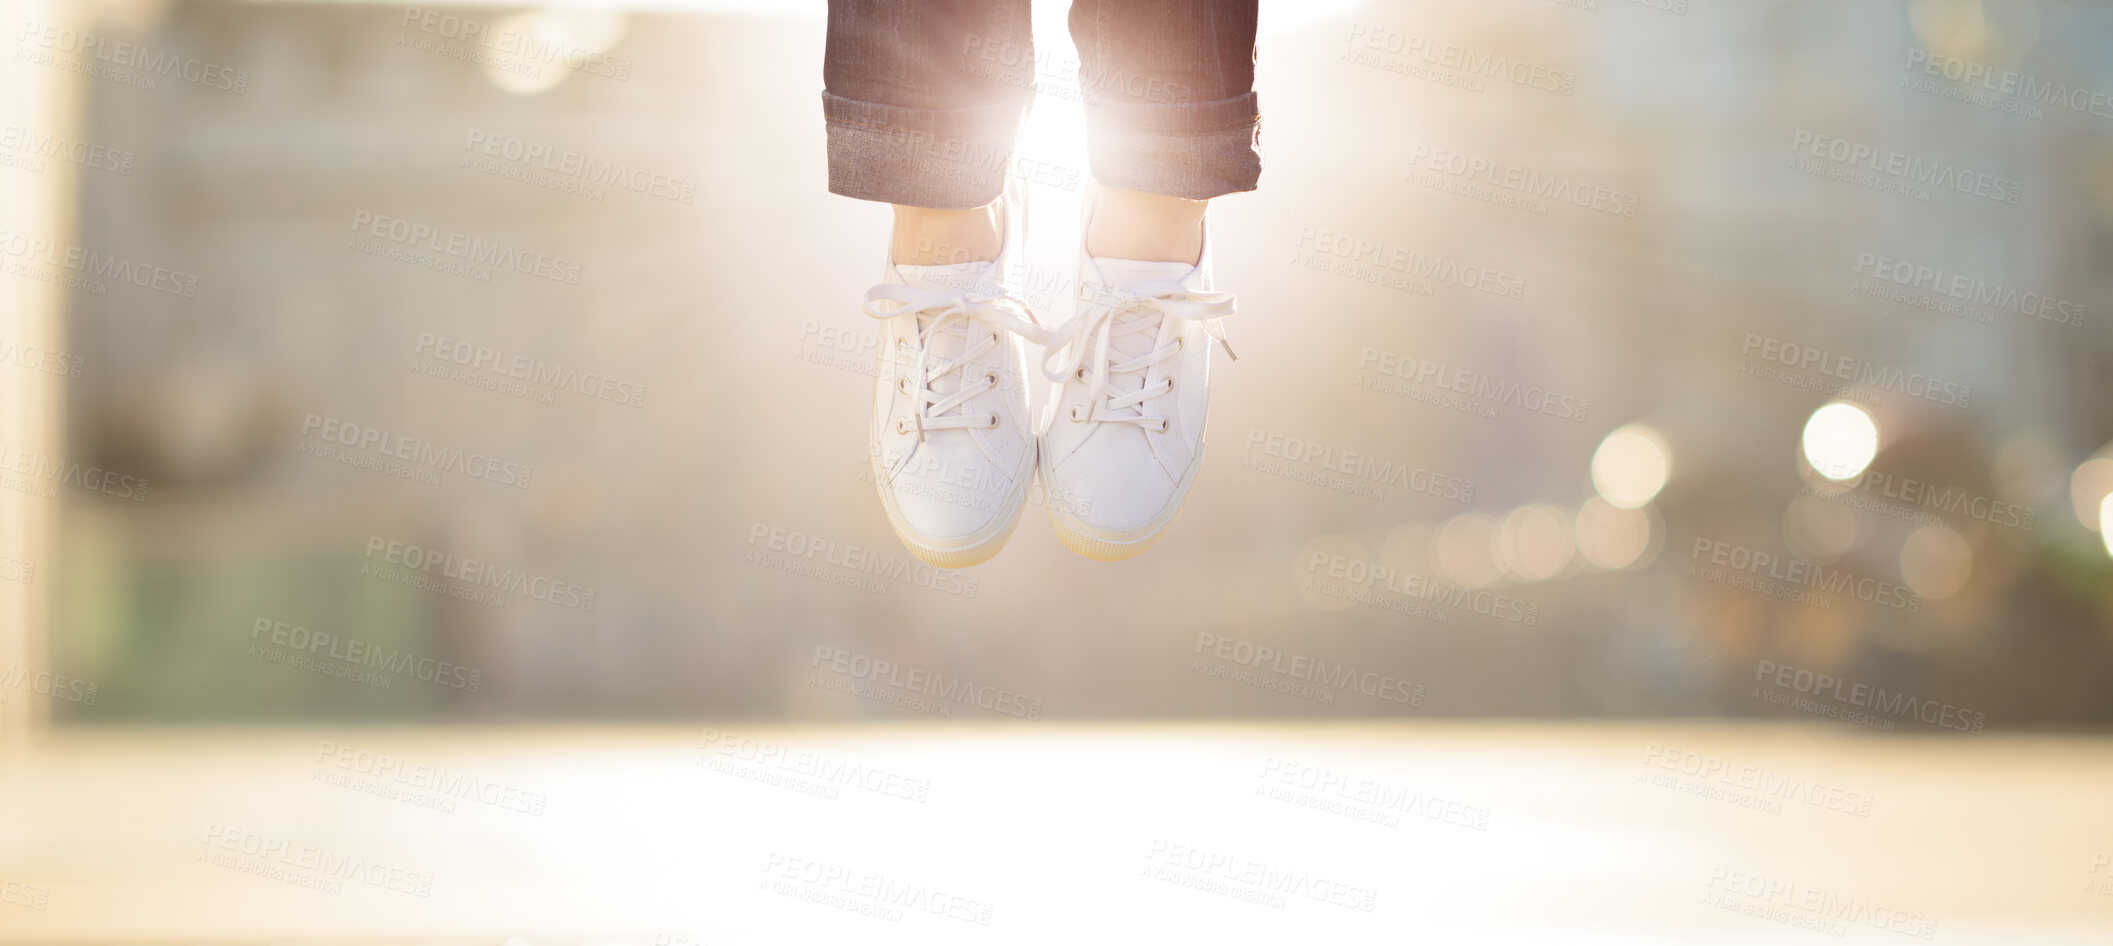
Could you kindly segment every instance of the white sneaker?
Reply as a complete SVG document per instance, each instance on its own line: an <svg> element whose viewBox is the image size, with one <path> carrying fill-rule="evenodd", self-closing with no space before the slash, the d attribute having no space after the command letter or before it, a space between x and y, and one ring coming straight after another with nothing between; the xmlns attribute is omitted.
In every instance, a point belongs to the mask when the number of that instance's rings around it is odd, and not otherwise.
<svg viewBox="0 0 2113 946"><path fill-rule="evenodd" d="M1204 443L1211 340L1216 339L1232 355L1219 321L1236 311L1233 294L1213 291L1207 226L1198 264L1091 258L1083 248L1097 194L1089 188L1081 231L1078 311L1070 323L1054 331L1064 344L1050 353L1043 370L1056 385L1038 427L1043 485L1049 495L1066 497L1067 503L1050 503L1050 516L1059 538L1077 553L1102 561L1124 560L1153 546L1177 514L1199 469Z"/></svg>
<svg viewBox="0 0 2113 946"><path fill-rule="evenodd" d="M1009 260L1023 247L1024 211L1019 189L1009 185L1002 201L1005 230L997 260L944 266L897 266L890 255L883 282L868 290L865 313L883 321L869 453L883 508L906 548L935 567L959 568L985 562L1002 547L1016 525L1034 475L1036 448L1029 434L1024 354L1020 336L1042 339L1047 333L1003 282Z"/></svg>

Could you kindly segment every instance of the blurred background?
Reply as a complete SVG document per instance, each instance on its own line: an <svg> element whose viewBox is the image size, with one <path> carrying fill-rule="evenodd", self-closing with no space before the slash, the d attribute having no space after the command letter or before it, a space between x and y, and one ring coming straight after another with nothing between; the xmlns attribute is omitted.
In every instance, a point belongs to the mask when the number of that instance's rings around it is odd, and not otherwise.
<svg viewBox="0 0 2113 946"><path fill-rule="evenodd" d="M1749 696L1757 661L1772 660L1973 707L2001 727L2097 723L2113 712L2107 553L2096 520L2113 480L2112 322L2100 310L2113 222L2112 19L2093 4L1712 4L1677 12L1625 0L1599 8L1518 3L1272 7L1259 48L1265 186L1214 206L1218 266L1243 307L1229 327L1253 355L1217 371L1209 471L1165 550L1119 569L1067 555L1033 510L1012 546L966 590L921 584L881 517L863 455L874 329L857 308L881 261L886 209L827 195L817 95L821 32L815 3L538 10L319 3L118 2L23 8L14 67L75 110L13 133L11 177L54 201L47 229L9 219L12 291L46 290L50 357L13 360L10 382L57 422L5 469L52 518L36 583L50 600L38 650L54 669L101 686L96 701L50 707L62 721L647 717L854 718L902 712L805 684L817 646L840 648L1039 696L1048 717L1779 714ZM1035 66L1043 91L1021 151L1037 222L1027 285L1046 318L1065 315L1084 154L1075 56L1057 19ZM1428 687L1423 705L1299 699L1188 672L1200 633L1390 672ZM483 671L479 688L347 684L260 663L258 621ZM1808 563L1919 596L1917 611L1824 588L1801 601L1694 575L1698 539ZM879 554L868 587L756 563L778 532ZM1805 453L1808 420L1835 400L1855 406L1845 455L1829 480ZM1538 607L1533 623L1400 594L1409 575ZM166 286L138 285L17 246L36 237L165 274ZM139 62L63 56L74 30L137 46ZM448 255L450 235L527 260L523 272ZM461 45L476 29L544 39L543 54ZM1367 581L1317 551L1395 574ZM155 62L219 66L189 82ZM66 463L126 479L85 487ZM511 571L563 593L505 590Z"/></svg>
<svg viewBox="0 0 2113 946"><path fill-rule="evenodd" d="M1695 757L1777 765L1826 783L1846 758L1872 759L1869 782L1923 787L2012 758L2027 783L2081 788L2106 758L2101 733L2113 701L2113 312L2113 8L2093 3L1549 0L1266 3L1258 48L1262 189L1213 202L1213 247L1239 361L1216 364L1207 464L1177 528L1146 556L1110 567L1063 550L1034 507L998 559L962 573L932 573L900 549L877 504L864 450L877 333L858 308L884 257L888 210L827 194L821 113L822 4L691 0L568 5L16 0L8 3L0 174L0 713L12 745L104 745L22 797L65 798L198 732L269 723L284 741L374 724L409 740L466 726L742 725L888 734L933 723L1119 722L1111 741L1166 725L1421 722L1424 733L1503 731L1459 776L1499 787L1568 745L1609 745L1619 781L1667 740L1622 726L1698 725ZM1066 317L1085 159L1078 64L1056 2L1036 9L1036 104L1011 169L1029 177L1034 226L1025 292L1045 319ZM2041 807L2097 832L2056 854L2066 900L2021 881L2003 909L2108 921L2093 855L2113 844L2101 804L2067 793ZM61 873L62 829L15 826L18 860ZM602 746L583 737L517 746L540 766ZM1902 868L1903 912L1956 904ZM1619 820L1582 803L1578 852ZM1811 936L1754 920L1752 939ZM958 831L974 806L933 816Z"/></svg>

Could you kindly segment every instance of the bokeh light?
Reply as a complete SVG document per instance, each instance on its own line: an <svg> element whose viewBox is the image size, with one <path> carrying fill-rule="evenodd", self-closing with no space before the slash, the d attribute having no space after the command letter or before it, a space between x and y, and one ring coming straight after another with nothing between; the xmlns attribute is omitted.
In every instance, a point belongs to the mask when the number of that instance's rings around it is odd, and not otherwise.
<svg viewBox="0 0 2113 946"><path fill-rule="evenodd" d="M1432 543L1432 556L1441 575L1456 584L1471 588L1480 588L1495 583L1501 576L1500 566L1496 558L1496 522L1492 517L1478 513L1465 513L1448 520L1434 537Z"/></svg>
<svg viewBox="0 0 2113 946"><path fill-rule="evenodd" d="M1987 13L1980 0L1914 0L1909 9L1909 19L1916 37L1924 47L1950 57L1972 59L1984 56L1988 39Z"/></svg>
<svg viewBox="0 0 2113 946"><path fill-rule="evenodd" d="M2106 497L2113 494L2113 459L2101 456L2089 460L2078 466L2071 477L2071 500L2078 520L2085 528L2097 531L2102 529L2104 501Z"/></svg>
<svg viewBox="0 0 2113 946"><path fill-rule="evenodd" d="M1514 510L1502 520L1497 533L1497 551L1505 572L1513 579L1524 582L1544 581L1556 577L1571 563L1574 547L1570 515L1564 510L1548 504L1533 504Z"/></svg>
<svg viewBox="0 0 2113 946"><path fill-rule="evenodd" d="M1923 526L1912 533L1904 543L1900 557L1901 573L1906 584L1925 599L1942 599L1952 596L1966 581L1972 573L1973 552L1966 540L1953 530L1943 525L1932 524Z"/></svg>
<svg viewBox="0 0 2113 946"><path fill-rule="evenodd" d="M1879 442L1879 433L1876 423L1867 411L1857 405L1837 401L1824 405L1812 414L1803 431L1802 443L1805 459L1821 475L1831 480L1840 481L1852 479L1861 474L1876 456Z"/></svg>
<svg viewBox="0 0 2113 946"><path fill-rule="evenodd" d="M1794 499L1785 512L1784 531L1786 542L1804 559L1823 563L1833 561L1849 551L1859 538L1860 528L1857 510L1839 502L1829 501L1816 495L1803 495Z"/></svg>
<svg viewBox="0 0 2113 946"><path fill-rule="evenodd" d="M1591 474L1594 487L1606 501L1620 508L1638 508L1652 501L1666 484L1670 470L1670 453L1663 436L1651 427L1641 424L1631 424L1614 430L1602 442L1591 460Z"/></svg>
<svg viewBox="0 0 2113 946"><path fill-rule="evenodd" d="M1576 517L1575 544L1579 555L1592 565L1605 570L1620 570L1634 567L1640 563L1651 542L1652 526L1649 514L1641 509L1618 507L1599 497L1592 497L1581 506Z"/></svg>
<svg viewBox="0 0 2113 946"><path fill-rule="evenodd" d="M2109 516L2113 516L2113 494L2109 494L2102 500L2100 516L2102 520ZM2101 534L2106 546L2109 556L2113 556L2113 530L2103 530Z"/></svg>

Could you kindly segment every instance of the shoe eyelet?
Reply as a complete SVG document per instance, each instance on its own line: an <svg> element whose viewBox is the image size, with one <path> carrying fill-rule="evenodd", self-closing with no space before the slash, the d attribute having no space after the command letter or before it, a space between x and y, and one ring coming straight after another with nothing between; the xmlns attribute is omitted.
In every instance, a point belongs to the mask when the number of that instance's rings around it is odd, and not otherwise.
<svg viewBox="0 0 2113 946"><path fill-rule="evenodd" d="M1073 405L1069 413L1070 420L1075 421L1083 421L1084 418L1081 415L1082 409L1082 405Z"/></svg>
<svg viewBox="0 0 2113 946"><path fill-rule="evenodd" d="M1085 368L1081 367L1075 373L1076 380L1083 382L1087 380L1087 373Z"/></svg>
<svg viewBox="0 0 2113 946"><path fill-rule="evenodd" d="M1000 338L999 334L995 332L988 333L991 344L996 345L1000 342Z"/></svg>
<svg viewBox="0 0 2113 946"><path fill-rule="evenodd" d="M1000 380L998 374L994 372L987 372L986 376L986 380L989 385L994 388L999 386Z"/></svg>
<svg viewBox="0 0 2113 946"><path fill-rule="evenodd" d="M1170 393L1174 390L1175 384L1174 378L1169 377L1165 379L1166 381L1166 387L1164 393Z"/></svg>
<svg viewBox="0 0 2113 946"><path fill-rule="evenodd" d="M989 430L998 428L998 415L994 412L988 415L989 419L987 423L983 429Z"/></svg>
<svg viewBox="0 0 2113 946"><path fill-rule="evenodd" d="M902 418L898 418L895 424L895 431L899 434L908 434L909 432L906 426L906 419Z"/></svg>
<svg viewBox="0 0 2113 946"><path fill-rule="evenodd" d="M1169 430L1169 422L1167 418L1162 417L1157 419L1159 420L1159 425L1156 432L1165 433Z"/></svg>
<svg viewBox="0 0 2113 946"><path fill-rule="evenodd" d="M907 343L905 339L901 337L897 337L895 340L895 347L898 351L907 349Z"/></svg>
<svg viewBox="0 0 2113 946"><path fill-rule="evenodd" d="M911 393L908 383L907 377L899 378L897 388L900 393L907 396Z"/></svg>
<svg viewBox="0 0 2113 946"><path fill-rule="evenodd" d="M1174 340L1174 347L1177 351L1184 347L1184 338L1177 336Z"/></svg>

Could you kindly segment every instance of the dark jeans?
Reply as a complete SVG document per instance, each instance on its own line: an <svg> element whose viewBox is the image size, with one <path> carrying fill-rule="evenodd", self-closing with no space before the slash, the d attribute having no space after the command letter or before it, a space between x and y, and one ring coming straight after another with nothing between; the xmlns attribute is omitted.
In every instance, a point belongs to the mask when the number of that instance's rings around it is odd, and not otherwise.
<svg viewBox="0 0 2113 946"><path fill-rule="evenodd" d="M1255 188L1260 171L1258 103L1253 88L1257 0L1073 0L1068 23L1080 57L1073 87L1068 60L1034 56L1027 0L830 0L823 91L831 192L855 198L931 208L969 208L990 203L1002 189L1018 129L1035 94L1037 72L1059 91L1084 100L1091 174L1103 185L1202 200Z"/></svg>

